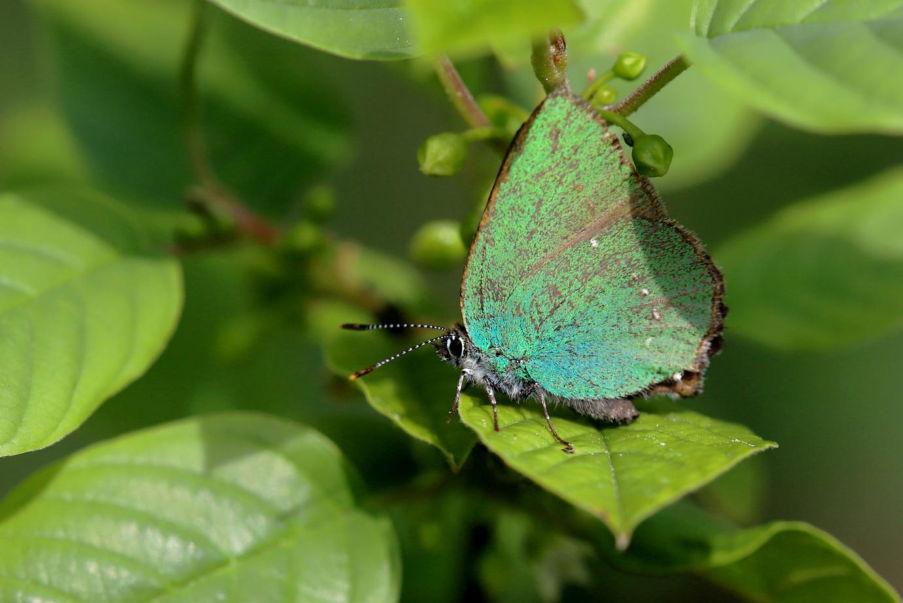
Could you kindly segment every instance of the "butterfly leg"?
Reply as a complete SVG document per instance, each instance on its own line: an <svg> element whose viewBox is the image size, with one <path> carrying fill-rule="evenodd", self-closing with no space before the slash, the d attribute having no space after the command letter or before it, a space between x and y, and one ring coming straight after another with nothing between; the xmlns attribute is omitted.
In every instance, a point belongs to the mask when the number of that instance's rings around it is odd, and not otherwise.
<svg viewBox="0 0 903 603"><path fill-rule="evenodd" d="M557 433L549 413L545 399L544 393L540 391L538 394L538 398L540 403L549 429L556 440L564 446L562 450L567 453L574 453L574 447L569 442L565 440Z"/></svg>
<svg viewBox="0 0 903 603"><path fill-rule="evenodd" d="M449 412L447 422L451 422L455 415L457 415L460 401L460 398L465 385L465 381L468 373L465 369L461 374L458 381L455 395L452 407Z"/></svg>
<svg viewBox="0 0 903 603"><path fill-rule="evenodd" d="M494 391L490 385L486 384L485 388L491 404L493 416L493 423L494 431L499 432L497 410L497 402Z"/></svg>

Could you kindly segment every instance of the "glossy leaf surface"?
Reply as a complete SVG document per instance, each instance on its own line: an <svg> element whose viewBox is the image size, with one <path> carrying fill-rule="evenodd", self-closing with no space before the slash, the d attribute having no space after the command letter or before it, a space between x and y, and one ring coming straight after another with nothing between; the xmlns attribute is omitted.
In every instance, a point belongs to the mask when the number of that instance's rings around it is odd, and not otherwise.
<svg viewBox="0 0 903 603"><path fill-rule="evenodd" d="M181 269L147 228L147 219L100 195L60 190L26 197L13 194L0 195L0 409L0 455L17 454L51 445L80 425L104 400L142 374L158 355L174 330L182 304Z"/></svg>
<svg viewBox="0 0 903 603"><path fill-rule="evenodd" d="M0 600L107 601L296 601L387 602L397 600L400 574L396 541L389 522L359 510L351 490L355 480L337 448L321 434L301 425L261 415L234 413L187 420L141 431L93 446L39 473L19 487L0 505Z"/></svg>

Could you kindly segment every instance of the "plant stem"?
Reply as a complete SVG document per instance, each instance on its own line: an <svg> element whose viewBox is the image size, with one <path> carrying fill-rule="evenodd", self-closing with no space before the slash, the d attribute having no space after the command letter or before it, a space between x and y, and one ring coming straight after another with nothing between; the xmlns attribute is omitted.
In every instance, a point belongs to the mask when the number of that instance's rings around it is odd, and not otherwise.
<svg viewBox="0 0 903 603"><path fill-rule="evenodd" d="M630 94L620 101L607 107L609 111L624 116L630 115L662 89L666 85L689 67L692 63L683 55L679 55L666 64Z"/></svg>
<svg viewBox="0 0 903 603"><path fill-rule="evenodd" d="M535 75L547 93L567 84L567 56L566 43L561 30L552 30L545 39L535 41L532 48L531 61Z"/></svg>
<svg viewBox="0 0 903 603"><path fill-rule="evenodd" d="M471 128L481 128L491 126L491 122L476 102L471 92L463 81L454 65L447 55L442 55L436 60L435 69L438 77L446 93L457 110Z"/></svg>
<svg viewBox="0 0 903 603"><path fill-rule="evenodd" d="M630 135L635 141L645 134L639 127L622 115L605 109L604 108L594 107L597 113L602 116L605 120L611 124L619 127Z"/></svg>
<svg viewBox="0 0 903 603"><path fill-rule="evenodd" d="M614 73L610 70L601 74L588 84L581 95L586 100L591 101L596 92L606 84L614 79Z"/></svg>
<svg viewBox="0 0 903 603"><path fill-rule="evenodd" d="M197 64L206 31L206 0L195 0L192 14L189 37L185 47L180 70L180 84L183 106L183 114L187 149L192 170L197 183L189 192L189 202L211 216L222 216L229 219L241 235L265 244L272 244L279 237L279 230L240 202L216 176L209 161L200 124L200 102L197 86Z"/></svg>

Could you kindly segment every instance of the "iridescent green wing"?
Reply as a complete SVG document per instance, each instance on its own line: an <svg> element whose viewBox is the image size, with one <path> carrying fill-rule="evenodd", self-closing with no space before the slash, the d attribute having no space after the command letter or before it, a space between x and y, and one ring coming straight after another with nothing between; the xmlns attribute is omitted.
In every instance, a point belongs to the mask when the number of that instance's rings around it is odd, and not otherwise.
<svg viewBox="0 0 903 603"><path fill-rule="evenodd" d="M626 397L658 388L686 395L694 393L722 326L721 277L694 237L668 218L650 183L635 173L616 139L590 107L563 89L549 96L520 131L503 164L470 252L462 286L461 304L465 325L474 343L495 358L497 371L511 370L536 381L552 393L568 398L591 399Z"/></svg>

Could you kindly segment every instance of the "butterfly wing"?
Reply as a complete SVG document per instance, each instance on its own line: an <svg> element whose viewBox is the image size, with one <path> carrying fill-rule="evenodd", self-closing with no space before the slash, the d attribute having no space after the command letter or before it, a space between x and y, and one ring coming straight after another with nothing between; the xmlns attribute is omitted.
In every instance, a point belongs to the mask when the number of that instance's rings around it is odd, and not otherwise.
<svg viewBox="0 0 903 603"><path fill-rule="evenodd" d="M465 325L473 343L490 355L499 371L513 370L535 381L554 394L567 398L590 399L627 397L655 389L673 391L685 395L693 393L720 333L723 313L721 276L695 238L667 216L651 184L633 171L618 142L595 112L567 90L551 93L520 131L502 166L471 250L462 284L461 304Z"/></svg>

